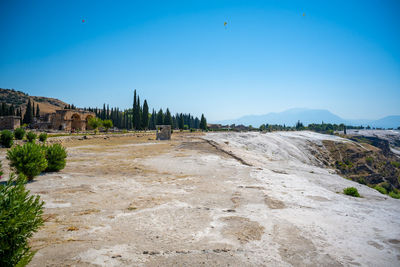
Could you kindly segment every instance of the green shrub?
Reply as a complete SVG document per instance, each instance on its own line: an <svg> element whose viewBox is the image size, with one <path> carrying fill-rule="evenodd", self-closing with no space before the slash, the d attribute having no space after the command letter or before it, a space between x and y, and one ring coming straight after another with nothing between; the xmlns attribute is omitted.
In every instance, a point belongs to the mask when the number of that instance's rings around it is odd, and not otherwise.
<svg viewBox="0 0 400 267"><path fill-rule="evenodd" d="M14 135L17 140L22 140L24 137L26 132L25 131L23 128L17 128L16 130L15 128Z"/></svg>
<svg viewBox="0 0 400 267"><path fill-rule="evenodd" d="M13 144L13 137L14 137L12 132L8 130L3 130L1 133L0 139L1 145L2 145L7 148L10 148Z"/></svg>
<svg viewBox="0 0 400 267"><path fill-rule="evenodd" d="M400 199L400 193L398 192L396 193L392 191L390 193L389 191L389 196L396 199Z"/></svg>
<svg viewBox="0 0 400 267"><path fill-rule="evenodd" d="M46 152L46 157L48 164L46 171L51 172L56 172L61 170L65 167L67 154L65 148L63 147L59 144L52 144L54 145L50 146L44 148Z"/></svg>
<svg viewBox="0 0 400 267"><path fill-rule="evenodd" d="M97 133L99 127L101 127L103 122L100 118L95 117L91 117L88 121L88 125L93 129L95 134Z"/></svg>
<svg viewBox="0 0 400 267"><path fill-rule="evenodd" d="M349 187L347 188L346 188L343 190L344 194L355 197L360 197L360 196L357 189L354 187Z"/></svg>
<svg viewBox="0 0 400 267"><path fill-rule="evenodd" d="M392 191L392 187L391 184L385 181L386 182L381 183L380 186L386 189L387 193L388 192Z"/></svg>
<svg viewBox="0 0 400 267"><path fill-rule="evenodd" d="M0 184L0 259L0 266L26 266L34 256L34 252L30 251L28 240L39 228L43 223L42 215L43 211L43 203L38 196L30 196L24 185L25 179L22 177L15 179L13 173L6 184Z"/></svg>
<svg viewBox="0 0 400 267"><path fill-rule="evenodd" d="M366 157L366 159L365 159L367 164L370 165L372 165L373 161L373 158L371 157Z"/></svg>
<svg viewBox="0 0 400 267"><path fill-rule="evenodd" d="M112 120L104 120L102 124L103 126L106 130L107 133L109 129L113 127L113 123Z"/></svg>
<svg viewBox="0 0 400 267"><path fill-rule="evenodd" d="M374 189L375 189L382 194L387 194L387 190L384 188L380 186L375 186Z"/></svg>
<svg viewBox="0 0 400 267"><path fill-rule="evenodd" d="M367 184L364 178L362 177L361 177L356 181L360 184L367 185Z"/></svg>
<svg viewBox="0 0 400 267"><path fill-rule="evenodd" d="M36 140L37 136L34 132L33 132L28 132L26 136L29 143L30 142L32 143Z"/></svg>
<svg viewBox="0 0 400 267"><path fill-rule="evenodd" d="M397 168L400 168L400 162L393 161L391 162L392 166L393 166Z"/></svg>
<svg viewBox="0 0 400 267"><path fill-rule="evenodd" d="M31 180L38 175L47 168L47 161L45 155L45 150L40 146L34 143L27 143L22 146L17 146L7 151L7 157L10 161L10 166L15 169L18 174L23 174L28 177L29 180Z"/></svg>
<svg viewBox="0 0 400 267"><path fill-rule="evenodd" d="M45 142L47 139L47 133L42 133L39 135L39 139L41 142Z"/></svg>

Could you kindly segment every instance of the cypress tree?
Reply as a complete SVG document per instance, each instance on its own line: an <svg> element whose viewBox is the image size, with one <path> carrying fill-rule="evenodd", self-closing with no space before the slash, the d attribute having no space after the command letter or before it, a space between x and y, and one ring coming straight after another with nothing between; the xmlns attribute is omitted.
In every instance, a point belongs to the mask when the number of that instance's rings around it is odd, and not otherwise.
<svg viewBox="0 0 400 267"><path fill-rule="evenodd" d="M163 125L164 123L164 115L162 110L161 108L157 114L156 126L157 125Z"/></svg>
<svg viewBox="0 0 400 267"><path fill-rule="evenodd" d="M207 130L207 126L206 117L205 119L204 114L202 114L200 122L200 129L205 130Z"/></svg>
<svg viewBox="0 0 400 267"><path fill-rule="evenodd" d="M39 104L37 104L36 113L36 117L38 117L39 119L40 115L40 111Z"/></svg>
<svg viewBox="0 0 400 267"><path fill-rule="evenodd" d="M0 113L2 113L0 115L3 116L7 115L6 114L6 109L4 101L1 105L1 109Z"/></svg>
<svg viewBox="0 0 400 267"><path fill-rule="evenodd" d="M9 107L8 111L9 115L14 116L15 115L14 106L12 103Z"/></svg>
<svg viewBox="0 0 400 267"><path fill-rule="evenodd" d="M182 112L179 116L179 122L178 123L179 129L183 130L184 128L184 118Z"/></svg>
<svg viewBox="0 0 400 267"><path fill-rule="evenodd" d="M101 113L101 118L102 120L106 119L106 107L104 102L103 106L102 115Z"/></svg>
<svg viewBox="0 0 400 267"><path fill-rule="evenodd" d="M141 116L140 111L141 107L140 104L140 100L139 96L137 97L136 108L134 112L134 118L135 116L134 120L135 122L134 126L136 130L140 130L141 128L141 121L140 114Z"/></svg>
<svg viewBox="0 0 400 267"><path fill-rule="evenodd" d="M137 113L135 113L137 105L136 90L135 88L134 93L134 99L132 111L134 116L132 116L132 124L135 125L135 114Z"/></svg>
<svg viewBox="0 0 400 267"><path fill-rule="evenodd" d="M192 128L191 121L191 116L189 112L187 120L187 124L189 129Z"/></svg>
<svg viewBox="0 0 400 267"><path fill-rule="evenodd" d="M32 109L31 102L29 98L28 102L27 107L23 121L23 123L30 124L32 121L33 114Z"/></svg>
<svg viewBox="0 0 400 267"><path fill-rule="evenodd" d="M164 123L166 125L171 125L171 129L172 127L172 117L170 112L168 108L167 108L165 116Z"/></svg>
<svg viewBox="0 0 400 267"><path fill-rule="evenodd" d="M147 128L148 130L149 122L149 113L147 101L145 98L143 106L142 123L142 128L146 130Z"/></svg>
<svg viewBox="0 0 400 267"><path fill-rule="evenodd" d="M194 125L196 126L193 126L197 129L201 128L200 127L200 121L197 116L194 121Z"/></svg>
<svg viewBox="0 0 400 267"><path fill-rule="evenodd" d="M154 109L152 109L152 112L149 125L149 129L153 130L155 129L156 121L156 113Z"/></svg>

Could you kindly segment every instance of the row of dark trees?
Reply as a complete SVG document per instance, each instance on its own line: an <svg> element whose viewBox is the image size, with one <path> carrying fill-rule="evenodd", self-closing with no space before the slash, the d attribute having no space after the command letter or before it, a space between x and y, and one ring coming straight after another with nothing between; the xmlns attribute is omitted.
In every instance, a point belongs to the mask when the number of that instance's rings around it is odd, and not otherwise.
<svg viewBox="0 0 400 267"><path fill-rule="evenodd" d="M67 105L63 108L66 109L77 109L76 105L75 107L74 104L71 105Z"/></svg>
<svg viewBox="0 0 400 267"><path fill-rule="evenodd" d="M38 103L35 110L33 100L32 103L30 99L29 98L26 110L24 115L22 115L22 109L20 108L16 108L13 104L9 105L5 103L1 104L0 112L0 116L18 116L21 118L21 122L24 123L28 124L32 122L34 117L40 117L40 109Z"/></svg>
<svg viewBox="0 0 400 267"><path fill-rule="evenodd" d="M346 125L342 123L343 124L336 124L326 123L322 122L321 124L314 123L306 125L305 127L303 123L299 121L298 121L295 126L290 126L274 124L275 125L268 124L264 124L259 127L259 130L264 131L281 131L304 130L309 130L322 133L332 133L336 131L344 131L346 135L346 130L349 129L371 129L370 127L356 126Z"/></svg>
<svg viewBox="0 0 400 267"><path fill-rule="evenodd" d="M97 117L103 120L111 120L114 126L120 129L135 130L155 130L157 125L171 125L172 129L198 129L207 130L207 122L205 116L202 114L201 118L195 117L189 113L190 114L178 113L172 115L168 107L165 112L161 109L157 112L153 109L150 114L147 100L143 100L143 105L141 105L140 98L135 89L134 94L133 105L131 109L120 110L119 108L108 107L110 105L103 104L103 109L95 108L84 108L84 109L95 113Z"/></svg>
<svg viewBox="0 0 400 267"><path fill-rule="evenodd" d="M20 109L16 109L13 104L9 105L5 103L1 103L0 112L0 116L17 116L17 112L18 114Z"/></svg>
<svg viewBox="0 0 400 267"><path fill-rule="evenodd" d="M40 111L39 104L36 105L36 111L35 108L35 103L29 99L28 98L28 102L26 110L22 120L22 123L27 124L29 124L33 122L33 118L36 117L40 118Z"/></svg>
<svg viewBox="0 0 400 267"><path fill-rule="evenodd" d="M120 110L118 107L113 108L108 105L104 104L102 109L96 108L84 108L84 110L94 112L96 116L103 120L111 120L114 126L120 129L135 130L155 130L157 125L171 125L172 129L198 129L207 130L207 121L203 114L200 119L190 114L178 113L172 115L168 107L165 112L161 109L157 112L153 109L150 114L147 100L144 100L143 105L141 105L140 98L135 89L134 96L133 105L131 109ZM2 103L0 109L0 116L4 116L13 115L21 117L21 122L28 124L32 123L34 117L40 117L40 109L38 103L35 110L35 103L29 99L23 116L21 108L16 108L12 105L7 105L6 103ZM66 109L78 109L74 104L63 107Z"/></svg>

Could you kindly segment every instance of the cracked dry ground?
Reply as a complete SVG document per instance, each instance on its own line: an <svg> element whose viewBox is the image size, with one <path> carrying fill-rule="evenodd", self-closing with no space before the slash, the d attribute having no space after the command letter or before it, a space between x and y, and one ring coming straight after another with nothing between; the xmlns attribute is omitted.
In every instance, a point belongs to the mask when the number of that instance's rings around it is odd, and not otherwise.
<svg viewBox="0 0 400 267"><path fill-rule="evenodd" d="M31 245L37 252L30 266L193 266L201 265L238 266L271 265L277 266L304 265L341 265L303 236L299 228L286 221L274 218L274 212L286 208L284 203L270 196L264 186L256 185L250 173L255 167L247 166L212 146L199 135L184 135L174 134L173 140L163 142L152 140L153 136L127 137L73 141L66 143L68 154L67 168L58 173L41 175L28 185L32 193L40 194L45 203L45 224L32 240Z"/></svg>

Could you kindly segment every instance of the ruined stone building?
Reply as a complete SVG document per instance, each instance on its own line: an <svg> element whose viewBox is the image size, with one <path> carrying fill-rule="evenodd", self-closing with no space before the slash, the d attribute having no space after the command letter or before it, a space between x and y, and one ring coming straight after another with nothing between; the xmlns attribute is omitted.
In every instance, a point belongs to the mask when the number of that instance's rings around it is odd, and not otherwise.
<svg viewBox="0 0 400 267"><path fill-rule="evenodd" d="M13 130L20 127L20 117L18 116L0 116L0 130L8 129L9 130Z"/></svg>
<svg viewBox="0 0 400 267"><path fill-rule="evenodd" d="M50 120L52 124L52 128L58 130L63 130L67 131L76 130L80 130L84 131L89 129L88 122L89 118L95 117L95 113L87 111L81 110L70 110L67 109L63 110L58 110L50 115Z"/></svg>
<svg viewBox="0 0 400 267"><path fill-rule="evenodd" d="M69 131L74 130L78 130L82 131L89 130L88 121L90 118L95 117L95 113L87 111L77 109L73 110L69 109L65 109L61 110L56 110L56 113L46 114L45 116L41 116L40 119L34 117L34 122L32 123L32 127L38 129L48 129Z"/></svg>

